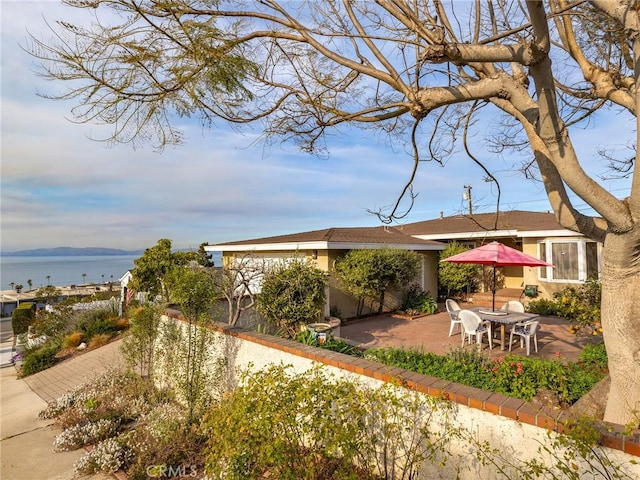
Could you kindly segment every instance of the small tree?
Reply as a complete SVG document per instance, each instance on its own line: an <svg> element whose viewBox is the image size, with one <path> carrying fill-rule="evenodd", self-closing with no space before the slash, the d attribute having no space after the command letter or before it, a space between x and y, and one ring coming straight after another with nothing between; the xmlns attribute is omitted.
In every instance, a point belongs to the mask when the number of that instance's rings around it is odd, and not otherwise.
<svg viewBox="0 0 640 480"><path fill-rule="evenodd" d="M166 278L166 282L171 292L170 300L179 306L187 322L185 328L172 322L165 332L164 342L165 364L171 382L187 405L188 411L187 419L190 424L196 422L206 410L212 398L209 387L214 383L212 379L216 372L211 371L209 363L212 355L210 348L214 338L214 332L206 326L212 323L213 314L212 310L220 295L211 272L200 266L186 266L171 269Z"/></svg>
<svg viewBox="0 0 640 480"><path fill-rule="evenodd" d="M130 327L121 344L121 351L127 367L132 370L138 368L141 376L145 375L153 382L154 373L156 345L158 340L162 309L160 305L147 305L135 309L130 316Z"/></svg>
<svg viewBox="0 0 640 480"><path fill-rule="evenodd" d="M172 242L168 239L160 239L155 246L146 249L142 256L133 261L135 266L132 272L132 278L129 288L136 291L149 293L151 298L158 298L162 301L169 301L171 294L169 290L166 278L173 268L192 264L206 266L210 266L210 262L204 249L204 244L200 245L202 251L194 252L172 252Z"/></svg>
<svg viewBox="0 0 640 480"><path fill-rule="evenodd" d="M204 247L209 244L205 242L200 244L198 251L196 251L198 264L205 267L215 267L214 263L212 260L212 255L206 251Z"/></svg>
<svg viewBox="0 0 640 480"><path fill-rule="evenodd" d="M299 259L295 259L289 263L282 262L274 266L265 273L262 284L262 289L257 302L257 310L270 323L275 325L290 337L294 337L302 324L317 321L322 313L326 298L326 292L327 280L325 272Z"/></svg>
<svg viewBox="0 0 640 480"><path fill-rule="evenodd" d="M335 268L339 280L345 290L358 299L357 317L361 315L365 299L370 299L379 302L378 313L382 313L385 299L385 295L388 290L401 288L408 284L415 279L418 273L420 262L418 254L413 251L385 248L373 250L352 250L337 262Z"/></svg>
<svg viewBox="0 0 640 480"><path fill-rule="evenodd" d="M450 296L455 293L463 292L468 286L472 286L476 277L480 274L482 268L478 265L470 264L460 264L445 262L440 262L438 272L439 283L442 288L446 288L446 295ZM468 248L457 242L451 242L440 254L440 260L441 260L468 250Z"/></svg>
<svg viewBox="0 0 640 480"><path fill-rule="evenodd" d="M264 263L248 254L241 258L232 260L229 264L225 265L216 274L216 282L228 305L228 325L236 325L242 313L243 312L252 308L256 305L257 297L255 290L258 282L264 275Z"/></svg>
<svg viewBox="0 0 640 480"><path fill-rule="evenodd" d="M44 303L48 305L51 305L56 302L63 293L56 287L51 285L47 285L49 286L39 288L36 292L36 298L37 302Z"/></svg>

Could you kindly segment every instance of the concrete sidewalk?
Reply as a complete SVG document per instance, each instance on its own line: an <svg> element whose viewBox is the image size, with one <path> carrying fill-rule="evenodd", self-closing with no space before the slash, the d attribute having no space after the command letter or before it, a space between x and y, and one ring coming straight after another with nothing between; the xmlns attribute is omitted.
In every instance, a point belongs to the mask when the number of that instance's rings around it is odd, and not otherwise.
<svg viewBox="0 0 640 480"><path fill-rule="evenodd" d="M51 420L38 420L38 413L47 406L47 402L88 381L112 366L121 364L122 360L119 353L120 341L115 341L105 346L65 361L51 368L19 380L16 368L11 365L0 370L1 374L0 394L1 402L0 422L1 430L1 467L0 478L8 480L68 480L82 478L89 480L102 480L113 479L113 476L103 474L81 477L74 475L73 464L86 452L82 449L70 452L53 452L53 440L62 430ZM11 351L12 339L0 345L3 353L7 347Z"/></svg>

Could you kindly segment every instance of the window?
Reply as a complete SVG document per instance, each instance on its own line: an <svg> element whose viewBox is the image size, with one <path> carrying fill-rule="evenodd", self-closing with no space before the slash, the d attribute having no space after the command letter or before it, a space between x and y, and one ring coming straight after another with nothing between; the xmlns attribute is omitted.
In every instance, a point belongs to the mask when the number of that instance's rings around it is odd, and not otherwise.
<svg viewBox="0 0 640 480"><path fill-rule="evenodd" d="M599 279L598 256L597 247L597 243L589 241L590 242L586 242L586 269L587 279Z"/></svg>
<svg viewBox="0 0 640 480"><path fill-rule="evenodd" d="M551 262L556 268L552 269L553 280L579 280L578 255L578 244L571 242L551 242L552 256L552 261Z"/></svg>
<svg viewBox="0 0 640 480"><path fill-rule="evenodd" d="M599 278L599 267L598 246L596 242L579 239L579 240L545 241L539 242L539 251L540 259L553 264L555 268L550 267L546 268L540 268L539 278L546 281L571 282L582 282L590 278Z"/></svg>
<svg viewBox="0 0 640 480"><path fill-rule="evenodd" d="M547 262L546 249L546 244L544 243L539 243L539 257L542 261ZM539 278L542 279L547 279L547 269L546 267L542 267L540 268L539 269Z"/></svg>

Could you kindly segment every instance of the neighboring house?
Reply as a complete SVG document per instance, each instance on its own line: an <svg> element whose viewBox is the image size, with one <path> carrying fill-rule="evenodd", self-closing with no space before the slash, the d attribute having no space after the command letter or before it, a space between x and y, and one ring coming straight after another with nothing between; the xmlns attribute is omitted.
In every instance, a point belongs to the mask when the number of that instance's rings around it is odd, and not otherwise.
<svg viewBox="0 0 640 480"><path fill-rule="evenodd" d="M380 226L376 227L333 228L307 232L205 246L207 252L222 252L223 265L241 261L249 254L255 262L263 262L267 265L296 257L312 260L318 268L328 272L330 285L327 294L327 302L325 308L325 317L329 317L331 308L339 310L345 319L356 315L357 303L354 298L341 291L334 276L333 267L336 259L353 249L363 249L396 248L416 251L422 258L421 271L417 280L425 291L430 291L432 296L437 297L437 265L439 252L447 246L440 242L413 237L401 232L398 228ZM395 308L402 302L401 293L388 295L389 302L386 309ZM378 306L371 306L373 312ZM259 290L259 285L255 285L255 289Z"/></svg>
<svg viewBox="0 0 640 480"><path fill-rule="evenodd" d="M446 242L457 241L471 247L475 247L496 240L554 265L556 267L504 267L505 288L522 288L526 285L536 285L541 297L550 298L552 294L569 285L580 284L590 278L599 278L602 245L585 237L581 234L567 230L558 223L554 214L546 212L509 211L498 213L482 213L471 216L461 215L446 217L403 225L398 229L405 234L426 240L434 240Z"/></svg>
<svg viewBox="0 0 640 480"><path fill-rule="evenodd" d="M119 278L120 290L119 315L122 316L128 305L130 301L134 299L142 303L146 303L146 292L136 292L128 287L129 282L132 280L133 276L131 271L128 271Z"/></svg>

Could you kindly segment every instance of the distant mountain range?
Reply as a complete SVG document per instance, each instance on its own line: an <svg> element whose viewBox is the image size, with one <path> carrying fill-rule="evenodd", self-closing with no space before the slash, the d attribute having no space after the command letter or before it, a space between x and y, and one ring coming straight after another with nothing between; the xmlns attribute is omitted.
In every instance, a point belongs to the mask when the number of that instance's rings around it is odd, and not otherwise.
<svg viewBox="0 0 640 480"><path fill-rule="evenodd" d="M110 248L92 247L77 248L73 247L57 247L55 248L46 248L26 250L11 252L3 252L2 255L7 256L103 256L126 255L140 255L145 251L141 250L131 251Z"/></svg>

